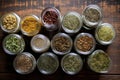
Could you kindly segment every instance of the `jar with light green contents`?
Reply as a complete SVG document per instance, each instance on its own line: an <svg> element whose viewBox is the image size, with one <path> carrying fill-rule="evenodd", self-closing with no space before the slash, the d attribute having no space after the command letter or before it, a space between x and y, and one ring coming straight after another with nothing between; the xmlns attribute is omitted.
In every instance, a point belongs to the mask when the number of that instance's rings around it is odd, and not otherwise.
<svg viewBox="0 0 120 80"><path fill-rule="evenodd" d="M115 30L111 24L107 23L103 23L99 25L96 29L95 33L95 37L98 42L103 45L108 45L112 43L114 39L116 34L115 35Z"/></svg>

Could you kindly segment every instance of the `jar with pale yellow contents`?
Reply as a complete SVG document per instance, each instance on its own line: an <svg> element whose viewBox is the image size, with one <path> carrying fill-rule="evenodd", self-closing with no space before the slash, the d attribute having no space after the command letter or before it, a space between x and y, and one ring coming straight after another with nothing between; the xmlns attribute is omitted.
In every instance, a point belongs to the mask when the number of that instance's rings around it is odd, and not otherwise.
<svg viewBox="0 0 120 80"><path fill-rule="evenodd" d="M27 16L26 16L22 19L21 24L21 31L24 35L29 36L33 36L37 34L38 34L41 29L41 22L39 18L37 16L33 15L29 15Z"/></svg>

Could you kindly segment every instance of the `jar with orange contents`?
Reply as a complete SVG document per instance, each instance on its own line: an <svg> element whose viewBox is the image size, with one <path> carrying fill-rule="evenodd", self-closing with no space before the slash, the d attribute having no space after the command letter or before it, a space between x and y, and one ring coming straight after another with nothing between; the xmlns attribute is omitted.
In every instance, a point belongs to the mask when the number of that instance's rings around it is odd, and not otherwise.
<svg viewBox="0 0 120 80"><path fill-rule="evenodd" d="M37 34L38 34L41 29L41 23L38 17L34 15L30 15L26 16L22 19L21 24L21 31L24 35L29 36L33 36Z"/></svg>

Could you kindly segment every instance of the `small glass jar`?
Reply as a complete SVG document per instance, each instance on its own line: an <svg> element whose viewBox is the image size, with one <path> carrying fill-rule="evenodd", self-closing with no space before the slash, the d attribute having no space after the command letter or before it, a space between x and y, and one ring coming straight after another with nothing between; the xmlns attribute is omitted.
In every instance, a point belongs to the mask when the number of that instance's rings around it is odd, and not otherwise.
<svg viewBox="0 0 120 80"><path fill-rule="evenodd" d="M82 22L82 18L80 14L76 12L72 11L67 13L66 13L63 18L62 21L62 27L65 32L70 33L77 33L81 28L83 23Z"/></svg>
<svg viewBox="0 0 120 80"><path fill-rule="evenodd" d="M28 15L24 17L23 18L21 21L21 28L20 26L21 30L21 31L24 35L29 36L33 36L37 34L38 34L41 29L41 23L39 18L35 15Z"/></svg>
<svg viewBox="0 0 120 80"><path fill-rule="evenodd" d="M27 52L23 52L23 53L17 55L14 60L13 65L16 72L20 74L28 74L33 72L36 67L36 59L35 58L31 53Z"/></svg>
<svg viewBox="0 0 120 80"><path fill-rule="evenodd" d="M38 53L44 52L48 50L50 46L50 41L46 36L42 34L37 34L39 35L35 35L31 40L31 46L32 50Z"/></svg>
<svg viewBox="0 0 120 80"><path fill-rule="evenodd" d="M45 28L49 31L52 31L60 29L61 20L61 16L60 12L57 8L53 7L48 7L44 9L41 14L42 23Z"/></svg>
<svg viewBox="0 0 120 80"><path fill-rule="evenodd" d="M15 33L19 31L20 29L20 24L19 26L20 22L21 19L20 18L16 13L12 12L10 13L4 14L1 18L1 28L4 32L11 33Z"/></svg>
<svg viewBox="0 0 120 80"><path fill-rule="evenodd" d="M96 44L96 42L94 38L91 34L87 33L81 33L77 35L74 42L74 47L76 51L80 54L87 55L91 53L95 48Z"/></svg>
<svg viewBox="0 0 120 80"><path fill-rule="evenodd" d="M112 43L115 38L116 35L115 30L111 24L107 23L103 23L99 25L96 29L95 33L95 37L98 42L103 45L108 45Z"/></svg>
<svg viewBox="0 0 120 80"><path fill-rule="evenodd" d="M3 43L3 48L6 53L11 55L15 55L20 53L23 52L23 51L25 47L25 41L24 40L20 35L16 34L10 34L4 38Z"/></svg>
<svg viewBox="0 0 120 80"><path fill-rule="evenodd" d="M74 53L68 53L70 54L66 54L65 57L64 55L61 61L61 66L64 72L70 75L74 75L78 73L82 68L83 67L83 63L82 59L78 54Z"/></svg>
<svg viewBox="0 0 120 80"><path fill-rule="evenodd" d="M97 73L108 73L108 72L110 69L112 61L110 57L109 57L107 53L106 53L102 50L97 50L95 51L89 56L87 61L89 68L93 71Z"/></svg>
<svg viewBox="0 0 120 80"><path fill-rule="evenodd" d="M37 67L39 71L43 74L47 75L55 73L55 72L58 68L59 66L59 62L58 57L54 54L50 52L45 52L47 53L43 53L42 56L41 54L37 61Z"/></svg>
<svg viewBox="0 0 120 80"><path fill-rule="evenodd" d="M82 17L83 19L83 23L86 25L82 26L87 29L89 29L96 28L98 24L99 25L102 21L102 15L103 17L102 12L102 11L100 7L97 5L89 5L84 9Z"/></svg>
<svg viewBox="0 0 120 80"><path fill-rule="evenodd" d="M73 43L71 37L68 35L64 33L59 33L57 34L52 38L51 43L51 47L53 52L59 55L63 55L69 53L71 51Z"/></svg>

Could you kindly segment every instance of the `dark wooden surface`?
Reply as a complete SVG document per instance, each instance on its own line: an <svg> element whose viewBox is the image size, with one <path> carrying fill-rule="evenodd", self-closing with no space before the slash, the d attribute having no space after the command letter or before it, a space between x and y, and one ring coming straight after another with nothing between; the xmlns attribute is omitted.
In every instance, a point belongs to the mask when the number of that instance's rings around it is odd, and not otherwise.
<svg viewBox="0 0 120 80"><path fill-rule="evenodd" d="M3 38L8 34L5 34L0 28L0 80L120 80L120 0L0 0L0 16L1 16L5 13L11 12L15 12L21 16L22 17L28 14L34 14L40 17L41 11L46 7L53 6L59 9L60 10L62 15L69 11L76 11L80 13L82 13L83 10L87 5L92 4L96 4L100 6L102 8L104 16L103 18L103 22L107 22L112 24L114 27L116 31L116 37L114 41L111 45L107 46L102 46L98 45L96 49L100 48L107 52L109 56L110 56L112 60L112 64L111 69L108 74L99 74L95 73L88 69L88 68L85 62L84 64L85 64L81 72L80 71L77 75L71 76L70 76L66 74L62 71L61 67L52 75L43 75L39 72L37 68L36 68L34 72L28 75L21 75L16 73L14 69L12 64L15 56L12 56L8 55L3 51L2 46L2 42ZM31 51L29 46L29 40L27 43L27 39L28 40L32 39L24 36L23 36L26 40L27 38L26 43L28 45L25 50L26 51L31 52L36 58L36 60L39 56L39 54L37 54ZM49 36L48 33L47 33L44 31L45 34ZM91 33L93 32L91 31L87 31ZM21 34L20 31L19 34ZM80 32L82 32L81 30ZM49 34L51 34L50 32ZM83 58L84 60L84 57Z"/></svg>

